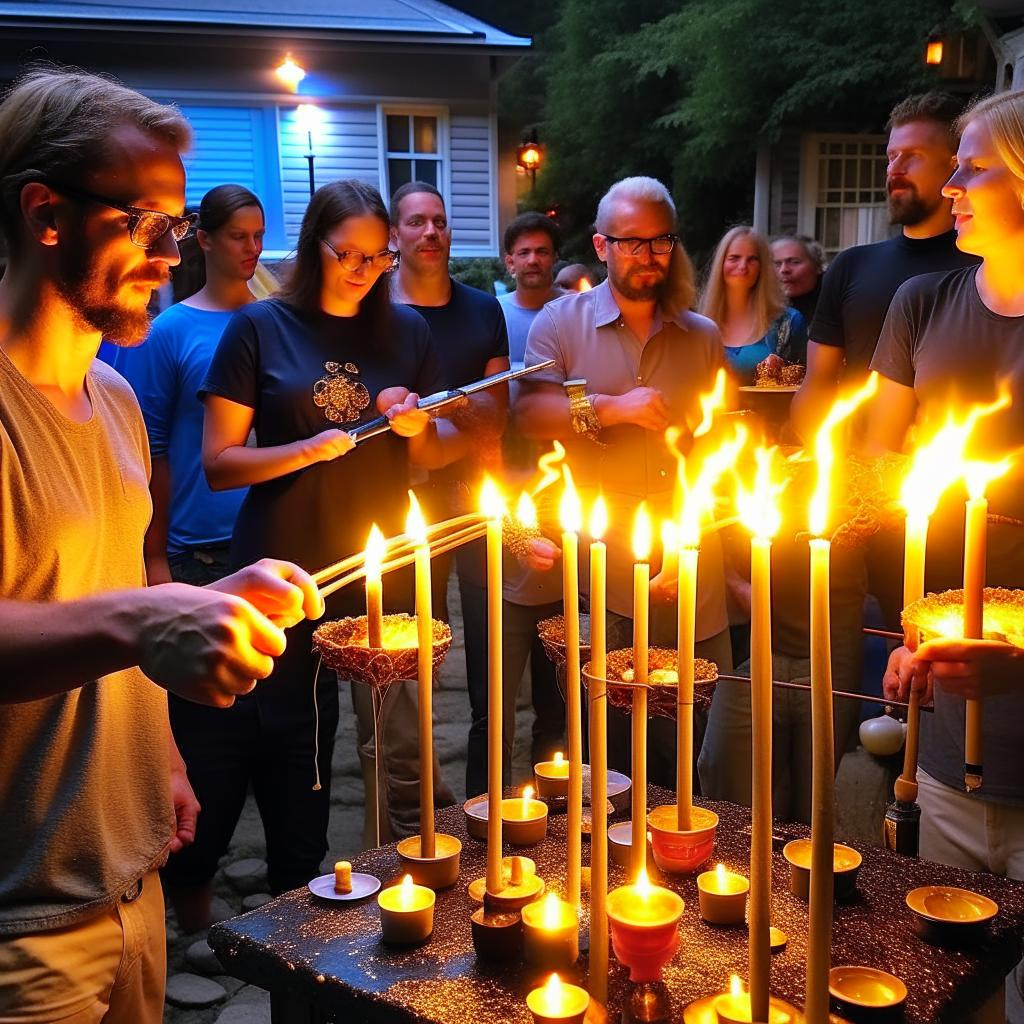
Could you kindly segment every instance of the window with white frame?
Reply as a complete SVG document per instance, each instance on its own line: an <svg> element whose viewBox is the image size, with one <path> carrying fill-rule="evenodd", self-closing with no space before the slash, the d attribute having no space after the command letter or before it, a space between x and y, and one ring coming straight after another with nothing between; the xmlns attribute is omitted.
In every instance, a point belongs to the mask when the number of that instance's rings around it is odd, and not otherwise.
<svg viewBox="0 0 1024 1024"><path fill-rule="evenodd" d="M385 171L386 175L385 192L388 197L399 187L412 181L422 181L434 186L443 192L443 161L441 135L442 122L437 113L385 110L384 118Z"/></svg>
<svg viewBox="0 0 1024 1024"><path fill-rule="evenodd" d="M818 240L829 258L850 246L883 240L891 234L886 205L886 137L870 135L815 135L806 139L803 160L800 230Z"/></svg>

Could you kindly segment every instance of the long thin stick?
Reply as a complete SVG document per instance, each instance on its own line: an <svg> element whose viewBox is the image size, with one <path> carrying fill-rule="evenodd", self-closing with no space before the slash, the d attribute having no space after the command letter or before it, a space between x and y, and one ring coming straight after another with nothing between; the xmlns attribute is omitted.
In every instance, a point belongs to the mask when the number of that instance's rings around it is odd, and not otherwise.
<svg viewBox="0 0 1024 1024"><path fill-rule="evenodd" d="M869 703L874 703L895 708L909 709L911 704L869 695L840 690L832 690L833 696ZM810 691L811 687L807 684L772 680L772 687L803 691ZM725 674L719 674L718 679L728 681L744 682L749 684L751 680L745 676ZM931 706L926 706L919 709L930 713L934 710Z"/></svg>
<svg viewBox="0 0 1024 1024"><path fill-rule="evenodd" d="M865 627L861 630L863 634L873 636L902 641L904 640L904 634L901 632L897 632L881 629Z"/></svg>

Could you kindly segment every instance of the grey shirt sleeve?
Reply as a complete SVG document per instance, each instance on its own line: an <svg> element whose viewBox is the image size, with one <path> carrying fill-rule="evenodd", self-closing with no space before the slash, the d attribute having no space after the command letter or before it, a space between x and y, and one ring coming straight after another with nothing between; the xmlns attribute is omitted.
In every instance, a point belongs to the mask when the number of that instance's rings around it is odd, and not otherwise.
<svg viewBox="0 0 1024 1024"><path fill-rule="evenodd" d="M530 375L523 380L529 383L547 383L562 384L568 377L566 362L559 343L557 326L549 309L543 307L532 323L527 340L523 365L528 366L551 359L555 360L555 365L545 370Z"/></svg>
<svg viewBox="0 0 1024 1024"><path fill-rule="evenodd" d="M886 316L875 352L869 368L877 371L883 376L907 387L913 387L915 378L914 358L918 331L913 314L912 291L913 280L900 287L893 299Z"/></svg>

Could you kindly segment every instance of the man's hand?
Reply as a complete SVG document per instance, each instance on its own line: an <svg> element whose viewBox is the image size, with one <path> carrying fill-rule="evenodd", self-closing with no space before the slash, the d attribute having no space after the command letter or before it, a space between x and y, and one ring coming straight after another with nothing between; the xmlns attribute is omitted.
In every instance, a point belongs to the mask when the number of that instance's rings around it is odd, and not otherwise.
<svg viewBox="0 0 1024 1024"><path fill-rule="evenodd" d="M607 427L624 424L633 424L654 432L662 432L668 427L670 420L670 410L661 392L657 389L643 386L634 388L624 394L616 396L600 395L595 398L595 411L603 427Z"/></svg>
<svg viewBox="0 0 1024 1024"><path fill-rule="evenodd" d="M649 591L651 602L671 604L676 600L678 588L678 573L674 571L667 571L663 568L650 580Z"/></svg>
<svg viewBox="0 0 1024 1024"><path fill-rule="evenodd" d="M171 769L170 785L175 814L176 830L170 841L167 850L168 856L178 852L194 841L198 815L201 808L187 777L183 765L179 770L176 766Z"/></svg>
<svg viewBox="0 0 1024 1024"><path fill-rule="evenodd" d="M525 568L539 572L546 572L553 568L561 554L559 547L547 538L543 537L529 540L527 553L518 557L519 563Z"/></svg>
<svg viewBox="0 0 1024 1024"><path fill-rule="evenodd" d="M385 410L384 414L390 422L392 431L400 436L408 438L415 437L424 431L430 422L429 414L425 411L417 408L419 397L415 392L408 392L402 401L394 403Z"/></svg>
<svg viewBox="0 0 1024 1024"><path fill-rule="evenodd" d="M305 618L316 620L324 614L324 602L312 578L301 568L291 563L267 558L259 561L210 585L206 589L213 590L243 598L280 628L289 628Z"/></svg>
<svg viewBox="0 0 1024 1024"><path fill-rule="evenodd" d="M933 697L932 675L926 662L921 662L905 645L891 651L883 678L883 694L886 700L907 701L912 689L920 693L920 704L925 705L932 703Z"/></svg>
<svg viewBox="0 0 1024 1024"><path fill-rule="evenodd" d="M1020 692L1024 682L1024 651L1008 643L993 640L937 639L922 644L915 656L915 662L928 670L930 676L942 690L965 699L978 699Z"/></svg>

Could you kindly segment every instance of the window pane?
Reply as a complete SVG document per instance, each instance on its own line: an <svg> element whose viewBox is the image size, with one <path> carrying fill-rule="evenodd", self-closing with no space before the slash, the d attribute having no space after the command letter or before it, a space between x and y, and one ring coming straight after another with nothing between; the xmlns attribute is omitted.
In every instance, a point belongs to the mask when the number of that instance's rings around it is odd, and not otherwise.
<svg viewBox="0 0 1024 1024"><path fill-rule="evenodd" d="M438 169L438 162L431 160L417 160L415 163L415 180L417 180L438 187L437 175Z"/></svg>
<svg viewBox="0 0 1024 1024"><path fill-rule="evenodd" d="M407 115L387 115L387 144L389 152L410 152L409 119Z"/></svg>
<svg viewBox="0 0 1024 1024"><path fill-rule="evenodd" d="M393 194L399 187L413 180L412 175L412 161L407 159L388 159L388 180L390 192Z"/></svg>
<svg viewBox="0 0 1024 1024"><path fill-rule="evenodd" d="M415 116L414 120L414 153L434 153L438 152L437 143L437 118L425 116Z"/></svg>

